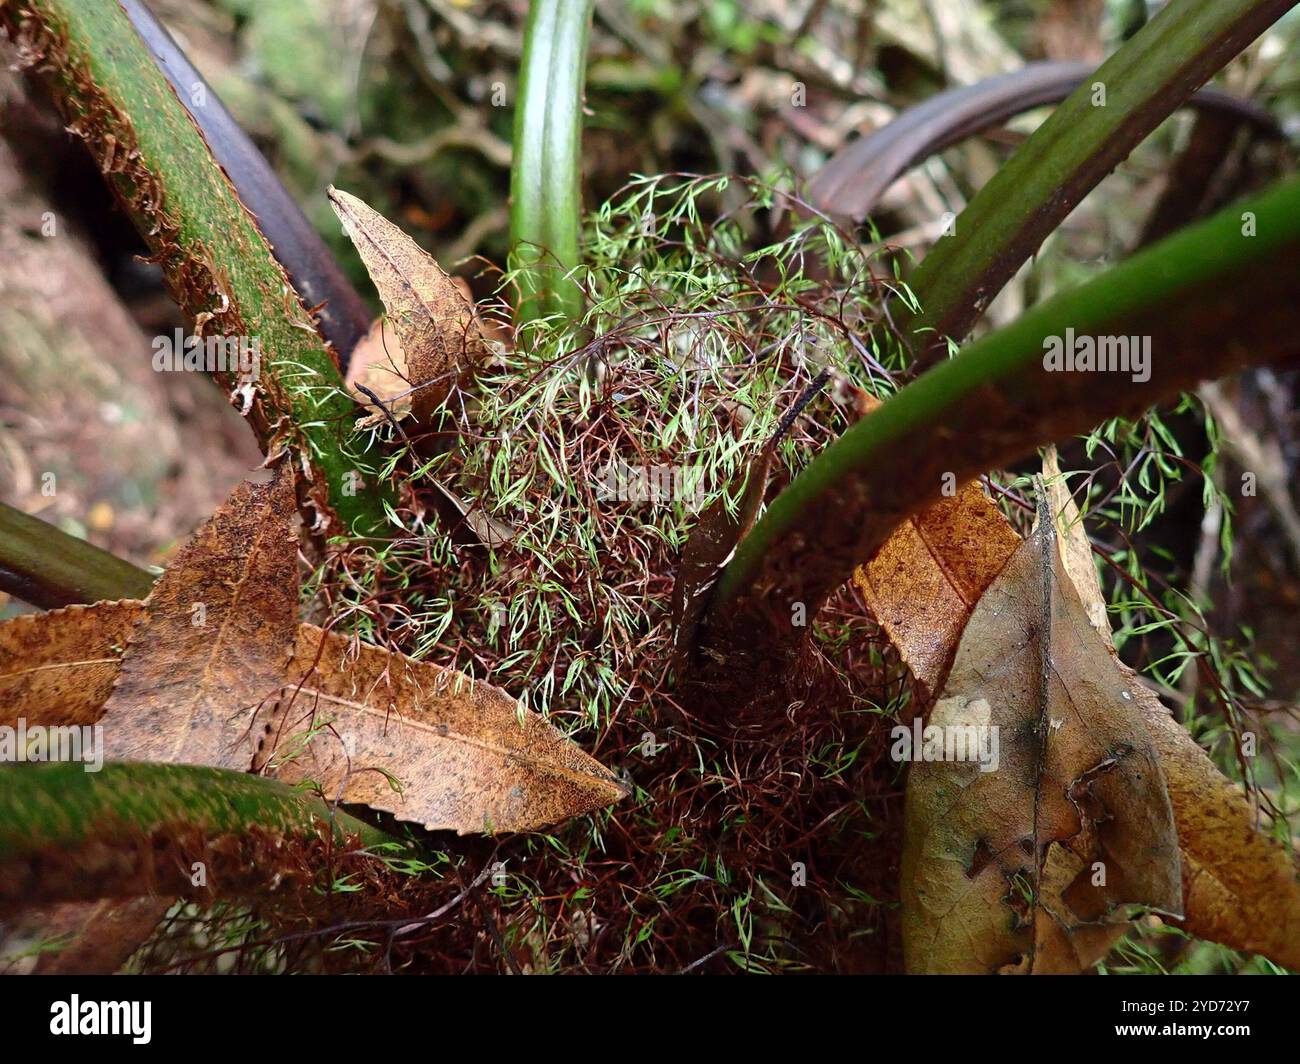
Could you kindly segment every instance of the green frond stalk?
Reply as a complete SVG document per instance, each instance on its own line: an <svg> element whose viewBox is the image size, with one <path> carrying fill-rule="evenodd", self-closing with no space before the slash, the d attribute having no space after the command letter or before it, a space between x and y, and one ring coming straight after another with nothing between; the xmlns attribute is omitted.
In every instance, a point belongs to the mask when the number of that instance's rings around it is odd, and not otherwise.
<svg viewBox="0 0 1300 1064"><path fill-rule="evenodd" d="M343 389L338 369L314 322L256 222L213 157L203 137L119 4L92 0L27 0L0 4L0 21L28 64L45 80L73 132L85 143L162 268L167 285L199 335L258 345L260 364L254 385L246 385L237 368L223 367L213 375L243 406L265 452L291 447L311 471L305 499L326 521L326 532L375 534L386 525L383 497L374 474L380 460L353 430L357 406Z"/></svg>
<svg viewBox="0 0 1300 1064"><path fill-rule="evenodd" d="M1088 430L1108 417L1132 416L1197 384L1241 366L1300 356L1300 181L1292 180L1249 202L1239 204L1142 252L1085 285L1061 294L926 373L846 432L803 470L763 515L717 583L700 660L724 662L729 675L744 684L781 671L807 629L790 622L800 603L810 623L827 596L871 556L899 523L938 497L950 473L959 482L1022 457L1037 446ZM1045 364L1046 344L1070 330L1077 336L1150 338L1149 377L1120 372L1053 372Z"/></svg>
<svg viewBox="0 0 1300 1064"><path fill-rule="evenodd" d="M141 763L110 763L93 772L79 762L0 765L0 902L12 904L39 897L43 900L83 900L100 896L126 896L147 892L156 876L189 879L190 861L208 865L207 882L216 893L233 894L264 891L269 880L302 858L289 843L329 840L338 845L353 837L365 847L393 842L387 835L311 796L280 783L241 772L199 766ZM156 884L162 892L174 892L187 884L171 880ZM157 861L162 846L171 846L177 861Z"/></svg>
<svg viewBox="0 0 1300 1064"><path fill-rule="evenodd" d="M936 361L946 355L948 338L959 344L1005 284L1076 205L1148 135L1201 85L1295 5L1293 0L1193 0L1166 5L1048 117L957 217L955 234L939 240L908 282L920 309L903 330L922 334L912 341L924 362Z"/></svg>
<svg viewBox="0 0 1300 1064"><path fill-rule="evenodd" d="M526 25L513 138L510 236L512 263L519 287L516 319L522 323L555 313L572 322L582 318L583 296L579 285L568 275L579 263L581 134L583 89L589 28L593 0L532 0Z"/></svg>

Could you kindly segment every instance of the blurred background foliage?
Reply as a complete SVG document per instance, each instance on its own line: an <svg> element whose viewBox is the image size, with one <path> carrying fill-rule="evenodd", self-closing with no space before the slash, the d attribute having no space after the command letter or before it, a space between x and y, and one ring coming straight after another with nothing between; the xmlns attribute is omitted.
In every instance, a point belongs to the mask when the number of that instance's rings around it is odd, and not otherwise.
<svg viewBox="0 0 1300 1064"><path fill-rule="evenodd" d="M853 136L879 127L904 108L950 86L972 83L1037 59L1101 59L1141 22L1141 0L942 0L598 0L591 37L584 146L585 202L602 203L634 174L686 172L808 177ZM309 0L272 4L254 0L157 0L156 11L275 166L366 291L364 274L326 205L322 189L330 182L352 190L405 227L449 267L476 253L501 264L506 250L509 135L526 3L521 0ZM1072 281L1130 249L1157 194L1169 153L1186 138L1190 119L1181 114L1141 148L1115 181L1091 198L1059 236L1064 254L1040 256L1038 285ZM924 247L944 211L958 211L1041 114L944 153L896 186L881 208L881 230L902 232L905 244ZM1300 20L1288 16L1226 73L1225 85L1266 104L1293 130L1300 117L1300 52L1294 45ZM1013 288L990 318L995 323L1016 315L1027 293Z"/></svg>

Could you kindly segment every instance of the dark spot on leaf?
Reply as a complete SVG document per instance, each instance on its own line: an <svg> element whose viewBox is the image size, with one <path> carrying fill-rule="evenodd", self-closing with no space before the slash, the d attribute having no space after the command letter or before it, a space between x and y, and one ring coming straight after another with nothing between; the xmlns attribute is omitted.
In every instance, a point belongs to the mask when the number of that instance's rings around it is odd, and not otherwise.
<svg viewBox="0 0 1300 1064"><path fill-rule="evenodd" d="M993 859L993 852L985 838L981 837L977 841L974 854L971 863L966 872L967 877L973 879L983 871Z"/></svg>

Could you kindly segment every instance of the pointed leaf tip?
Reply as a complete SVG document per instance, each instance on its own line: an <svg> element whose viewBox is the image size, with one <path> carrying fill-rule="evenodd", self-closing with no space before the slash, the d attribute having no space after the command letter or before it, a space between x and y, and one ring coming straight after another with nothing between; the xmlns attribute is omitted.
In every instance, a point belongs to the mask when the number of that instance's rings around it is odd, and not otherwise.
<svg viewBox="0 0 1300 1064"><path fill-rule="evenodd" d="M363 262L381 298L403 354L401 370L409 383L411 409L418 422L427 422L454 384L470 376L487 351L473 306L435 260L406 233L356 197L331 185L327 191L328 199Z"/></svg>

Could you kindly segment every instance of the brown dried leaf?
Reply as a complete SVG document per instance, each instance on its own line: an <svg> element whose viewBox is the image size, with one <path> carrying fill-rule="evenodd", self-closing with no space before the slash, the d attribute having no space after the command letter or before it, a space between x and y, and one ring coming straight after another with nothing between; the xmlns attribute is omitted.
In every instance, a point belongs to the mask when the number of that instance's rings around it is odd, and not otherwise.
<svg viewBox="0 0 1300 1064"><path fill-rule="evenodd" d="M1287 848L1256 831L1254 811L1239 787L1222 775L1188 733L1131 670L1116 661L1158 751L1173 812L1181 850L1184 919L1178 923L1190 933L1241 950L1259 952L1288 967L1300 966L1300 874ZM1045 455L1044 474L1062 545L1063 563L1098 634L1111 645L1104 598L1077 508L1065 487L1053 452ZM899 551L902 567L873 569L871 588L863 592L905 603L909 590L946 582L941 570L958 565L948 554L968 549L934 534L926 538L931 550ZM891 623L888 612L876 612L920 681L932 689L934 662L943 658L942 645L927 651L926 631ZM955 596L949 609L936 614L935 623L960 634L966 615ZM990 582L1006 563L995 550L985 560L984 578ZM992 506L982 494L969 494L966 501L977 510L987 513ZM1006 523L1000 541L1015 532Z"/></svg>
<svg viewBox="0 0 1300 1064"><path fill-rule="evenodd" d="M377 289L405 358L402 372L409 381L411 409L417 422L425 423L456 381L470 372L485 357L486 349L473 307L452 280L422 248L398 228L359 199L332 186L327 190L330 202L359 253ZM382 400L389 397L379 389L373 389Z"/></svg>
<svg viewBox="0 0 1300 1064"><path fill-rule="evenodd" d="M1300 970L1300 870L1293 855L1279 843L1255 830L1255 811L1239 787L1226 778L1153 693L1131 677L1134 695L1159 754L1173 807L1183 859L1183 920L1176 922L1190 934L1240 950L1259 953L1288 968Z"/></svg>
<svg viewBox="0 0 1300 1064"><path fill-rule="evenodd" d="M527 830L588 812L626 796L615 777L540 717L499 689L456 672L301 625L285 675L294 681L276 701L268 701L258 719L261 745L256 764L260 769L276 750L281 760L307 746L300 759L280 765L274 774L289 782L311 777L328 796L367 804L396 813L400 818L460 831ZM30 724L94 723L99 719L132 626L145 615L145 603L127 600L54 611L0 624L0 724L25 714ZM405 796L394 791L379 769L402 782ZM320 731L303 744L313 727ZM350 750L352 774L346 772Z"/></svg>
<svg viewBox="0 0 1300 1064"><path fill-rule="evenodd" d="M291 522L296 509L292 469L283 462L270 485L240 484L214 516L198 530L157 583L146 603L147 614L131 634L119 676L102 714L105 759L201 764L247 770L255 754L249 728L260 703L280 690L297 623L297 539Z"/></svg>
<svg viewBox="0 0 1300 1064"><path fill-rule="evenodd" d="M76 605L44 613L21 616L0 625L0 725L16 727L19 716L26 719L28 726L89 725L99 721L119 672L122 653L136 624L146 615L145 603L133 599L89 605Z"/></svg>
<svg viewBox="0 0 1300 1064"><path fill-rule="evenodd" d="M295 782L310 777L333 797L369 804L432 827L472 831L529 830L590 811L625 796L626 790L595 761L501 691L448 670L408 660L298 624L293 476L284 464L266 488L243 484L185 547L145 603L127 601L72 608L0 625L0 720L44 725L109 723L103 754L114 759L200 761L243 769L262 767L272 751L291 752L277 741L299 724L308 730L275 774ZM166 898L69 906L54 910L54 931L71 936L64 950L43 960L45 970L114 971L148 935L172 902ZM278 696L270 720L254 731L256 711L267 696Z"/></svg>
<svg viewBox="0 0 1300 1064"><path fill-rule="evenodd" d="M854 579L873 614L894 643L928 698L942 686L961 634L977 602L1020 545L1021 538L985 494L978 480L960 486L953 497L946 497L902 524L869 562L855 571Z"/></svg>
<svg viewBox="0 0 1300 1064"><path fill-rule="evenodd" d="M286 783L309 779L319 785L327 798L365 804L434 830L495 833L533 830L598 809L627 796L617 778L546 722L499 688L430 663L412 660L303 624L289 671L291 681L267 730L265 747L257 763ZM400 794L389 780L401 781Z"/></svg>
<svg viewBox="0 0 1300 1064"><path fill-rule="evenodd" d="M1300 873L1294 857L1281 844L1255 830L1255 812L1239 786L1228 780L1149 688L1115 657L1159 754L1174 812L1183 861L1183 920L1176 922L1192 935L1245 951L1261 953L1286 967L1300 968ZM1066 567L1088 611L1089 619L1114 654L1105 602L1087 538L1072 498L1059 482L1055 490L1048 484L1063 540L1069 544L1063 552ZM1044 457L1044 476L1059 474L1054 447Z"/></svg>
<svg viewBox="0 0 1300 1064"><path fill-rule="evenodd" d="M902 871L903 932L906 963L910 972L1070 972L1083 970L1105 955L1131 905L1177 914L1181 903L1177 836L1156 750L1113 656L1092 627L1061 560L1051 513L1044 506L1035 532L1016 552L973 610L942 692L929 717L929 726L997 728L999 764L988 772L977 761L914 761L909 772Z"/></svg>
<svg viewBox="0 0 1300 1064"><path fill-rule="evenodd" d="M385 318L378 318L352 351L345 383L356 401L370 408L370 412L358 421L358 425L365 426L382 423L391 416L397 422L411 414L411 389L405 353L394 329L387 326ZM386 409L381 409L366 391L376 396Z"/></svg>
<svg viewBox="0 0 1300 1064"><path fill-rule="evenodd" d="M357 422L362 426L391 422L404 437L400 421L412 413L412 390L408 378L406 356L392 328L385 329L385 320L379 319L353 352L346 383L355 399L371 411ZM432 502L453 541L461 546L492 549L506 546L517 534L517 529L487 513L479 502L467 502L436 478L427 477L426 482L433 491ZM452 279L459 292L460 281Z"/></svg>

